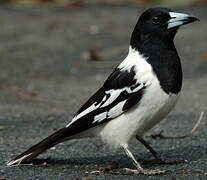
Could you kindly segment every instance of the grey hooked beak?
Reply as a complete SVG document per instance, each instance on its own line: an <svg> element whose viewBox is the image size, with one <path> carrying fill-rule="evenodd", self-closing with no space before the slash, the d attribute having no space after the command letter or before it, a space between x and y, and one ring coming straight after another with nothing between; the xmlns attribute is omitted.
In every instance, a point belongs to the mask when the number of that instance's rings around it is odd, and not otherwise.
<svg viewBox="0 0 207 180"><path fill-rule="evenodd" d="M173 12L169 12L171 19L166 23L168 24L167 28L170 29L174 27L178 27L185 24L191 23L195 21L199 21L199 19L195 17L191 16L187 14Z"/></svg>

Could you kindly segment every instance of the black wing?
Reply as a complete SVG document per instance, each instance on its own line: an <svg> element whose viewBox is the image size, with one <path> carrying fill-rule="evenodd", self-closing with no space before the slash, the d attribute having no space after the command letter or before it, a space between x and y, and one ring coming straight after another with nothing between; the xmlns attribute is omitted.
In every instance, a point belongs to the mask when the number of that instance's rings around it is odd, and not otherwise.
<svg viewBox="0 0 207 180"><path fill-rule="evenodd" d="M140 100L143 94L146 87L144 83L139 82L136 78L136 73L135 66L125 69L116 68L108 78L100 89L82 106L76 114L71 122L67 126L73 125L77 124L81 130L85 130L89 128L106 122L117 117L130 108L137 104Z"/></svg>

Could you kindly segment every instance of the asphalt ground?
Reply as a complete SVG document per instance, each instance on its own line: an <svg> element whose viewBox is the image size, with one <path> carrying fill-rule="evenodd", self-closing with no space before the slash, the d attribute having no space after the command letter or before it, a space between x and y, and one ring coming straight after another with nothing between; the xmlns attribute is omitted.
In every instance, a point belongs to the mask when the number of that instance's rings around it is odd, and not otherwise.
<svg viewBox="0 0 207 180"><path fill-rule="evenodd" d="M163 130L163 136L182 136L189 133L199 118L200 113L207 110L207 32L207 6L197 7L184 7L177 10L198 16L201 21L181 28L176 36L175 43L182 61L184 76L183 90L179 101L173 112L161 123L148 133L146 139L163 157L172 158L182 158L189 161L186 163L174 165L143 164L144 167L153 169L157 168L169 170L166 174L158 176L150 176L127 174L121 169L126 167L133 168L132 164L121 150L111 151L98 139L92 139L74 140L57 146L38 157L38 165L31 165L15 167L6 167L5 163L14 156L68 123L80 106L94 91L98 89L111 71L127 54L130 35L139 15L145 9L132 6L108 6L93 5L89 6L66 8L14 8L8 6L0 7L0 139L0 179L19 180L28 179L59 180L80 179L86 177L93 179L168 179L207 179L207 133L206 129L207 123L205 114L198 128L190 137L165 139L166 138L153 138L149 135L156 134ZM153 159L150 153L137 141L133 140L129 147L138 159ZM119 163L119 168L111 171L92 174L87 173L106 166L110 161ZM99 60L92 61L94 54Z"/></svg>

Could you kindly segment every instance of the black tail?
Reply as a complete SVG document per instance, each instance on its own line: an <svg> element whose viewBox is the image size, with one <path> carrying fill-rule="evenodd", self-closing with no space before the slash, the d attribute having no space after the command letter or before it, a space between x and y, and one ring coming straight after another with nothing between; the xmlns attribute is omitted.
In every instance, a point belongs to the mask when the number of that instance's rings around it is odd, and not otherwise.
<svg viewBox="0 0 207 180"><path fill-rule="evenodd" d="M18 165L22 163L30 162L30 161L43 152L48 149L65 140L69 137L77 133L76 131L75 133L73 129L72 132L70 127L66 127L68 128L63 128L59 130L53 134L43 140L30 148L26 151L22 153L13 159L11 161L7 162L7 166Z"/></svg>

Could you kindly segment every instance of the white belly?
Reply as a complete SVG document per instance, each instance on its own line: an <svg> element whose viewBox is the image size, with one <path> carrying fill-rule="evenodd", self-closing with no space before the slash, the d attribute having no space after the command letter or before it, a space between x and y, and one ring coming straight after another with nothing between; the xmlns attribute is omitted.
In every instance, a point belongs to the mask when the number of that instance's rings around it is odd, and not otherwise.
<svg viewBox="0 0 207 180"><path fill-rule="evenodd" d="M156 82L154 87L151 85L146 91L140 103L125 113L120 116L97 128L99 134L104 141L112 148L116 148L120 146L120 144L127 144L131 139L137 135L141 136L149 130L166 116L174 106L176 103L179 95L172 95L174 94L169 95L163 92L160 87Z"/></svg>

